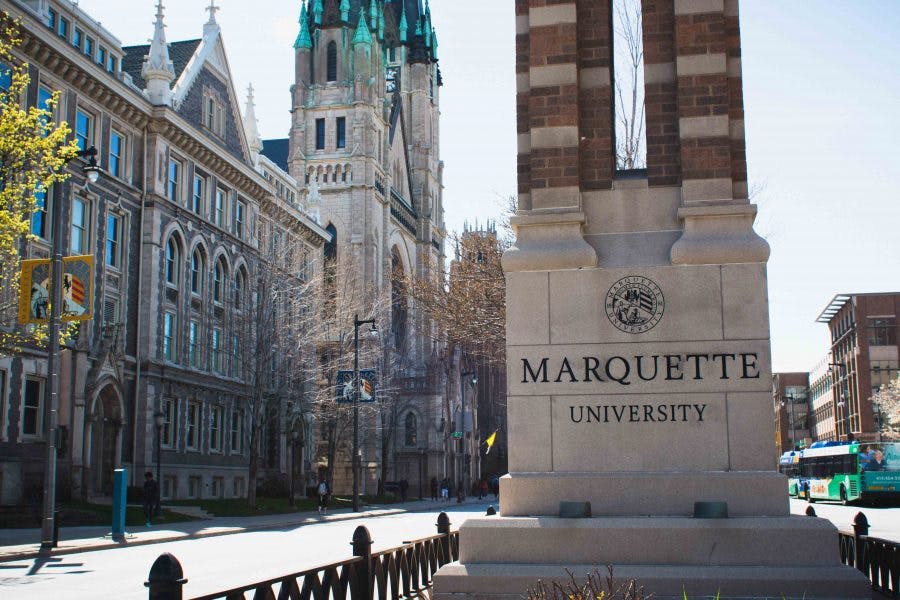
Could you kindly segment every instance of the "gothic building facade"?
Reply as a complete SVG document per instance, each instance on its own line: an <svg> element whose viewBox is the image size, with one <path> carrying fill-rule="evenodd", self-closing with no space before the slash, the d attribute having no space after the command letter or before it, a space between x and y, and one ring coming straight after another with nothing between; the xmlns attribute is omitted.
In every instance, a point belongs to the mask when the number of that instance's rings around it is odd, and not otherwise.
<svg viewBox="0 0 900 600"><path fill-rule="evenodd" d="M261 382L251 374L260 335L252 316L259 313L262 286L273 271L290 284L314 274L330 234L303 209L293 177L260 157L251 97L242 117L213 7L198 39L166 43L162 5L158 6L151 44L127 47L74 3L51 0L0 0L0 8L20 20L22 43L14 49L17 60L28 63L31 82L24 104L40 107L55 90L62 94L54 118L68 122L82 147L96 146L103 174L97 183L88 183L77 164L71 164L72 178L43 201L32 222L33 237L22 250L25 257L48 257L53 236L63 235L64 253L94 255L95 315L63 350L61 363L59 483L60 496L92 497L110 495L113 468L128 467L131 485L140 485L143 472L162 464L162 498L240 497L246 495L252 444L259 460L259 475L287 472L295 458L303 465L303 448L290 454L282 411L255 411L253 400ZM0 504L40 500L48 410L46 353L40 348L25 348L14 356L0 356ZM272 238L292 248L303 268L284 269L272 259ZM265 403L278 408L293 400L266 388ZM51 231L49 215L62 210L63 230Z"/></svg>
<svg viewBox="0 0 900 600"><path fill-rule="evenodd" d="M438 44L427 1L417 0L313 0L302 3L299 30L294 46L295 66L289 138L263 142L263 152L295 178L306 206L334 236L334 250L351 258L353 276L361 278L365 286L390 294L391 308L383 318L386 360L395 389L389 410L391 417L365 427L361 447L366 489L372 492L379 476L373 465L389 461L388 478L408 481L414 492L447 474L445 455L447 430L442 423L445 379L440 376L431 322L402 292L402 274L433 277L433 266L444 260L444 229L439 127L441 74L438 65ZM336 490L349 481L348 464L335 464ZM385 435L394 437L389 456L381 456L388 447L377 441ZM391 431L383 431L384 423L391 423Z"/></svg>

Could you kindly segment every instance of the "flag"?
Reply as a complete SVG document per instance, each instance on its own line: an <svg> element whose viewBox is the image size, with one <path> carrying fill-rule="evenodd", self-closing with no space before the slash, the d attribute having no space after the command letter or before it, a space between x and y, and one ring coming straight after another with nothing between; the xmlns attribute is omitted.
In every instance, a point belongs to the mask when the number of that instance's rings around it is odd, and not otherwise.
<svg viewBox="0 0 900 600"><path fill-rule="evenodd" d="M485 453L487 455L490 451L492 447L496 440L497 435L497 431L494 431L485 441L486 446L487 444L487 449Z"/></svg>
<svg viewBox="0 0 900 600"><path fill-rule="evenodd" d="M361 379L361 391L362 401L371 401L373 394L373 387L371 381L367 379Z"/></svg>

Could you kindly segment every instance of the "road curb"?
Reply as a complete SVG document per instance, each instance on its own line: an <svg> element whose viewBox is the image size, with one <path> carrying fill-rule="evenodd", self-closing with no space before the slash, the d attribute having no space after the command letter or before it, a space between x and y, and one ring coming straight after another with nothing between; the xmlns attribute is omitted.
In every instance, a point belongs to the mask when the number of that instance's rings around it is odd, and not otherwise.
<svg viewBox="0 0 900 600"><path fill-rule="evenodd" d="M48 552L43 552L39 549L16 553L5 554L0 551L0 563L36 558L45 558L79 553L156 544L177 541L183 541L283 528L288 526L299 527L316 524L362 518L387 516L405 513L432 511L436 506L431 505L427 507L414 508L376 509L359 513L343 513L320 519L305 517L301 520L293 519L277 522L237 528L233 530L225 531L196 532L189 534L173 535L159 538L117 542L110 540L105 542L75 547L54 549ZM469 503L464 501L462 504L451 504L451 506L461 506ZM303 513L308 515L313 513Z"/></svg>

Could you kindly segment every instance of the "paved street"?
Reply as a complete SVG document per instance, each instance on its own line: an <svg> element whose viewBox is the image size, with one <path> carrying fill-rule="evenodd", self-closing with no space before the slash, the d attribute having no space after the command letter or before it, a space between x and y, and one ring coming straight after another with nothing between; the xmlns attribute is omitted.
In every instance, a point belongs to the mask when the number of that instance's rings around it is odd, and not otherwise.
<svg viewBox="0 0 900 600"><path fill-rule="evenodd" d="M869 521L870 529L870 535L893 541L900 542L900 507L890 506L877 507L865 506L842 506L836 503L818 501L812 505L816 512L817 516L828 519L834 523L840 530L852 531L852 522L857 512L863 512ZM791 514L804 515L809 504L803 500L790 499Z"/></svg>
<svg viewBox="0 0 900 600"><path fill-rule="evenodd" d="M145 582L151 564L161 553L170 552L182 563L188 582L185 588L185 597L192 597L337 561L351 556L350 541L354 530L360 523L369 528L374 541L373 552L399 545L404 540L436 534L435 524L439 510L297 526L200 539L166 542L140 546L62 555L45 560L33 559L0 563L0 597L13 599L146 598ZM449 504L447 509L454 531L468 516L483 515L489 503L471 502L463 506Z"/></svg>

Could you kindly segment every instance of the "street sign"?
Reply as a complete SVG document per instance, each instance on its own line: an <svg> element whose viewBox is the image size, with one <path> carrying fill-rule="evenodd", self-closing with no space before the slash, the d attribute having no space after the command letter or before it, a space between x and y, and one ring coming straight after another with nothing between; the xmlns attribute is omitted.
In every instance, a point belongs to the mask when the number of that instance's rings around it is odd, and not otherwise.
<svg viewBox="0 0 900 600"><path fill-rule="evenodd" d="M459 431L455 431L452 433L452 437L454 438L461 439L463 436L463 432Z"/></svg>
<svg viewBox="0 0 900 600"><path fill-rule="evenodd" d="M354 394L354 371L350 370L338 370L336 380L336 401L339 403L352 403ZM374 369L359 370L360 380L359 391L360 393L359 402L375 402L376 373Z"/></svg>
<svg viewBox="0 0 900 600"><path fill-rule="evenodd" d="M93 297L93 255L88 255L63 257L63 300L61 314L61 321L79 321L92 319ZM19 309L19 320L21 324L46 323L49 319L50 287L50 259L31 259L22 261L21 267Z"/></svg>

